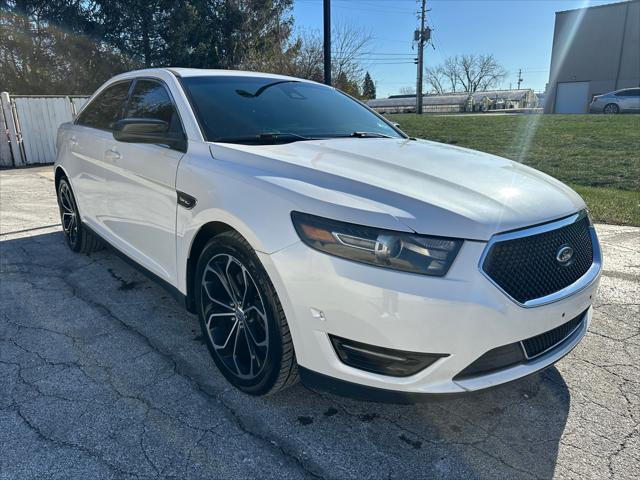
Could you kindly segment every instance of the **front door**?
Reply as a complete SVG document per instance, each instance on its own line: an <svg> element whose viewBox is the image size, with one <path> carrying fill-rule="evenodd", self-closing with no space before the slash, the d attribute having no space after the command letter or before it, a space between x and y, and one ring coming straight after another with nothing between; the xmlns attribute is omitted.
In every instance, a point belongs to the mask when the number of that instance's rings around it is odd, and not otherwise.
<svg viewBox="0 0 640 480"><path fill-rule="evenodd" d="M105 162L110 163L114 178L108 183L110 204L107 215L103 216L102 221L118 247L129 256L167 282L176 285L176 215L177 201L175 182L178 165L184 154L163 145L144 144L117 142L112 135L105 145ZM172 131L183 131L177 110L165 85L157 79L137 79L135 83L123 118L148 118L166 121Z"/></svg>

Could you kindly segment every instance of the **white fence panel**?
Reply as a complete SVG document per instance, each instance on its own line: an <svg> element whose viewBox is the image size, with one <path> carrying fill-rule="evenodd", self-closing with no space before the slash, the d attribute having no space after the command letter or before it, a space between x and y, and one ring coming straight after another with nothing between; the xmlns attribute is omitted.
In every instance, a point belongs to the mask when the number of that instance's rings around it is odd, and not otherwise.
<svg viewBox="0 0 640 480"><path fill-rule="evenodd" d="M87 101L89 97L71 97L70 99L72 104L73 110L74 115L76 115L81 109Z"/></svg>
<svg viewBox="0 0 640 480"><path fill-rule="evenodd" d="M56 140L58 125L73 120L73 112L68 98L64 97L12 97L15 103L21 137L27 164L44 163L53 163L56 156Z"/></svg>
<svg viewBox="0 0 640 480"><path fill-rule="evenodd" d="M7 134L7 126L5 122L4 114L1 108L0 110L0 166L5 167L13 165L11 151L9 143L9 138Z"/></svg>
<svg viewBox="0 0 640 480"><path fill-rule="evenodd" d="M23 158L24 158L21 146L19 142L19 138L14 109L8 92L0 92L0 104L2 108L2 113L4 117L4 121L6 126L6 134L10 144L11 162L7 165L16 166L22 166L24 163Z"/></svg>

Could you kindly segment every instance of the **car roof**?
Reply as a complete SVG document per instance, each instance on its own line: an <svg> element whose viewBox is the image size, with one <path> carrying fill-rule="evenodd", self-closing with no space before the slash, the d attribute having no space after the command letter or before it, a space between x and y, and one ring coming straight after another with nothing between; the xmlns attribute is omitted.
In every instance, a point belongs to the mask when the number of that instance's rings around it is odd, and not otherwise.
<svg viewBox="0 0 640 480"><path fill-rule="evenodd" d="M268 78L276 80L292 80L301 82L319 84L309 80L283 75L268 73L237 70L215 69L204 69L176 67L167 67L165 68L153 68L130 71L116 76L111 80L118 79L132 78L162 72L170 72L178 77L186 78L191 77L216 76L240 76L245 77Z"/></svg>

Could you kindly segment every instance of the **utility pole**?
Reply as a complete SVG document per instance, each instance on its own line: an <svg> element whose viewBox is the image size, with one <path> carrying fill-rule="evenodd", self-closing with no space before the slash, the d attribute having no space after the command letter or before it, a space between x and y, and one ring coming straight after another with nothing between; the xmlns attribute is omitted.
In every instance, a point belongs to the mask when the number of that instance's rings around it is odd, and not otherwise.
<svg viewBox="0 0 640 480"><path fill-rule="evenodd" d="M416 102L416 114L423 114L423 74L424 52L424 47L426 40L428 40L431 32L425 29L426 0L421 0L420 30L416 32L414 37L418 44L417 75Z"/></svg>
<svg viewBox="0 0 640 480"><path fill-rule="evenodd" d="M521 73L522 75L522 71L523 70L519 69L518 76L518 90L520 89L523 79Z"/></svg>
<svg viewBox="0 0 640 480"><path fill-rule="evenodd" d="M324 82L327 86L332 84L331 76L331 27L330 0L323 0L324 33L323 45L324 49Z"/></svg>

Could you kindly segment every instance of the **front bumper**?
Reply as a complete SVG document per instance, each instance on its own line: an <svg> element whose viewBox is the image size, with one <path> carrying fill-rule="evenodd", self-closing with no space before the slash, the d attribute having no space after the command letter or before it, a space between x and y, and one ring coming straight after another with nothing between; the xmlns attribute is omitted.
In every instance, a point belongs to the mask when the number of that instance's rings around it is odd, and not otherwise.
<svg viewBox="0 0 640 480"><path fill-rule="evenodd" d="M366 387L409 394L435 394L468 392L494 386L528 375L551 365L568 353L585 334L592 315L590 306L599 282L599 273L589 285L574 294L555 302L533 308L525 308L513 302L481 273L477 266L486 246L486 242L466 241L446 277L436 278L381 269L326 255L299 243L270 255L258 254L275 286L288 319L299 365L303 368L303 377L311 378L309 372L325 377ZM572 339L533 360L492 373L471 378L455 379L456 375L485 353L497 347L517 342L553 329L587 310L582 328ZM382 375L351 367L341 362L332 346L329 335L396 350L441 354L447 355L416 374L406 377Z"/></svg>

